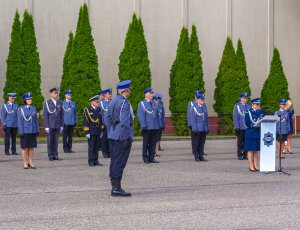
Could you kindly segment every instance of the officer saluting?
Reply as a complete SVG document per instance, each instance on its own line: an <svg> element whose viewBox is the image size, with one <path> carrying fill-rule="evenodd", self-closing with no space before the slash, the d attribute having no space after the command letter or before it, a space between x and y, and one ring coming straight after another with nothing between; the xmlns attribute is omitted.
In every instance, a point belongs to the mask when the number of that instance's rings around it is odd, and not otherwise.
<svg viewBox="0 0 300 230"><path fill-rule="evenodd" d="M133 128L134 116L132 108L130 103L127 99L130 95L130 87L131 81L129 80L118 82L117 87L118 93L109 104L109 118L111 122L111 127L108 136L110 146L111 156L110 171L109 175L111 180L112 187L111 194L113 196L131 196L131 193L125 192L121 187L121 182L124 168L126 167L127 161L129 157L130 152L133 139Z"/></svg>
<svg viewBox="0 0 300 230"><path fill-rule="evenodd" d="M7 155L11 154L9 153L10 143L10 137L12 141L11 149L13 155L18 155L16 151L16 137L18 129L18 122L17 117L18 105L15 103L16 93L8 93L8 102L4 104L3 105L1 109L1 118L3 130L5 133L5 154Z"/></svg>
<svg viewBox="0 0 300 230"><path fill-rule="evenodd" d="M84 109L84 129L86 136L88 140L88 162L89 166L104 166L98 161L99 149L99 143L101 138L102 128L101 130L102 122L101 109L99 108L98 95L95 96L89 99L89 102L91 102L90 106Z"/></svg>
<svg viewBox="0 0 300 230"><path fill-rule="evenodd" d="M142 131L143 139L143 146L142 155L144 163L148 164L151 163L159 163L159 161L155 160L154 156L155 154L155 149L158 135L159 127L158 107L157 104L152 101L153 97L153 93L152 88L148 88L144 90L145 98L145 99L141 101L138 105L137 115L139 120Z"/></svg>
<svg viewBox="0 0 300 230"><path fill-rule="evenodd" d="M251 107L248 103L247 105L248 99L248 93L245 92L240 95L240 99L236 104L234 107L233 114L234 126L235 130L235 134L237 137L237 155L239 160L247 159L247 153L248 152L244 151L245 133L246 128L245 121L245 115L247 112Z"/></svg>
<svg viewBox="0 0 300 230"><path fill-rule="evenodd" d="M112 96L112 88L102 91L104 94L104 98L99 102L100 104L102 116L102 120L104 125L103 133L101 142L102 152L104 158L109 158L110 156L109 142L107 136L111 125L108 118L109 118L109 104L111 100Z"/></svg>
<svg viewBox="0 0 300 230"><path fill-rule="evenodd" d="M58 157L58 144L59 134L63 132L63 105L62 101L58 100L58 92L59 88L55 87L49 90L50 94L50 99L44 103L43 117L45 130L47 133L47 147L48 157L50 161L57 160L62 160L62 159Z"/></svg>
<svg viewBox="0 0 300 230"><path fill-rule="evenodd" d="M64 92L65 98L63 102L64 119L63 138L63 148L65 153L75 153L72 149L72 141L74 129L77 124L77 111L76 104L75 102L71 100L72 95L72 91L71 90L67 90Z"/></svg>

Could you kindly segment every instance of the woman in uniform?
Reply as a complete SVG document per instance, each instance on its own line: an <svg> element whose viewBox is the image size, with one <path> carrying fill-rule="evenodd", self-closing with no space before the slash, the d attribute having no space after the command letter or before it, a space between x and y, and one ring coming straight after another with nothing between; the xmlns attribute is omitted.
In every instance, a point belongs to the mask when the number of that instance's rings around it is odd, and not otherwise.
<svg viewBox="0 0 300 230"><path fill-rule="evenodd" d="M264 114L260 108L260 98L256 98L251 100L252 106L245 115L245 123L246 127L245 140L244 150L248 152L249 170L252 172L258 171L258 157L259 159L258 153L260 150L260 127L255 127L255 125L264 115Z"/></svg>
<svg viewBox="0 0 300 230"><path fill-rule="evenodd" d="M293 153L291 149L292 135L294 131L294 126L293 128L294 122L294 113L293 104L291 100L287 100L285 109L288 111L289 115L289 132L287 138L287 150L286 152L290 154L294 154Z"/></svg>
<svg viewBox="0 0 300 230"><path fill-rule="evenodd" d="M32 168L30 169L36 169L36 168L33 163L34 148L38 147L37 146L37 137L39 133L39 125L37 113L36 108L35 106L32 106L32 95L29 91L22 96L22 97L24 101L24 105L19 108L18 113L18 126L20 137L20 142L24 167L24 169Z"/></svg>
<svg viewBox="0 0 300 230"><path fill-rule="evenodd" d="M153 97L153 101L157 104L158 110L159 124L159 128L157 140L155 150L155 156L161 156L158 153L158 151L163 151L163 149L161 149L160 145L162 133L165 128L165 111L162 99L162 95L158 93L156 93Z"/></svg>

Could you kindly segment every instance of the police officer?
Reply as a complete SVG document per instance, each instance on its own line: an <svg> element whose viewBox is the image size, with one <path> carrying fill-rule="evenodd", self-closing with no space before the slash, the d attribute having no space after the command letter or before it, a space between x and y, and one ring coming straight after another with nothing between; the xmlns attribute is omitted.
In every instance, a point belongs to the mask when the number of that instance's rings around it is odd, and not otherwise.
<svg viewBox="0 0 300 230"><path fill-rule="evenodd" d="M206 109L205 102L205 95L203 94L198 94L196 95L197 101L197 103L192 103L188 109L188 112L187 112L189 124L192 132L191 135L192 148L195 159L195 161L199 162L200 161L207 161L204 157L204 147L206 139L206 137L209 131L208 116L207 107Z"/></svg>
<svg viewBox="0 0 300 230"><path fill-rule="evenodd" d="M50 161L57 160L62 160L58 155L58 142L59 136L63 131L63 124L64 120L63 115L64 115L63 110L63 104L61 100L57 99L58 98L58 94L59 88L55 87L49 90L50 94L50 99L44 103L43 117L45 130L47 133L47 147L48 157Z"/></svg>
<svg viewBox="0 0 300 230"><path fill-rule="evenodd" d="M32 95L29 91L22 96L22 98L24 101L24 105L19 108L18 113L18 126L20 137L20 143L22 151L22 155L24 167L24 169L32 168L30 169L36 169L36 168L33 163L34 148L38 147L37 146L37 137L39 134L39 127L38 114L35 106L32 105Z"/></svg>
<svg viewBox="0 0 300 230"><path fill-rule="evenodd" d="M18 106L15 102L16 97L16 93L8 93L8 102L2 105L1 112L1 118L3 130L5 133L5 154L7 155L11 154L9 153L10 143L10 137L12 142L11 146L11 150L13 155L18 155L16 151L16 137L18 129L18 125L17 116Z"/></svg>
<svg viewBox="0 0 300 230"><path fill-rule="evenodd" d="M101 109L103 125L103 133L101 142L102 148L102 153L104 158L109 158L110 156L109 142L107 136L110 129L110 125L111 125L108 119L109 115L109 110L108 112L110 102L112 97L112 90L111 88L103 91L104 95L104 97L102 101L100 101L100 105Z"/></svg>
<svg viewBox="0 0 300 230"><path fill-rule="evenodd" d="M162 133L165 128L165 111L162 99L162 95L159 93L155 93L153 97L153 101L157 104L158 109L159 125L159 130L158 132L156 145L155 152L155 156L159 156L158 151L163 151L160 146L161 137Z"/></svg>
<svg viewBox="0 0 300 230"><path fill-rule="evenodd" d="M246 127L245 138L244 150L247 151L248 155L249 169L252 172L258 171L258 153L260 150L260 127L255 127L256 122L263 118L264 114L260 108L260 98L255 98L251 100L252 106L246 113L245 116L245 123Z"/></svg>
<svg viewBox="0 0 300 230"><path fill-rule="evenodd" d="M98 94L98 102L99 104L98 106L101 110L101 103L104 98L104 91L100 91ZM98 144L99 150L100 151L102 151L102 139L101 137Z"/></svg>
<svg viewBox="0 0 300 230"><path fill-rule="evenodd" d="M75 102L71 100L72 96L72 92L71 90L67 90L64 92L65 98L63 102L64 119L63 138L63 148L65 153L75 153L72 149L72 140L75 126L77 125L77 111L76 104Z"/></svg>
<svg viewBox="0 0 300 230"><path fill-rule="evenodd" d="M151 163L159 163L159 161L155 160L154 156L155 154L155 150L157 139L159 128L158 106L152 101L153 97L153 93L152 88L148 88L144 90L145 99L141 101L138 105L137 114L142 131L143 139L143 146L142 155L144 163L148 164Z"/></svg>
<svg viewBox="0 0 300 230"><path fill-rule="evenodd" d="M128 98L130 95L130 88L131 80L125 80L117 84L117 89L118 93L112 100L109 104L109 119L111 123L111 127L108 136L111 155L110 171L109 175L111 180L112 187L111 194L113 196L131 196L131 193L125 192L121 187L121 182L123 174L124 169L126 166L129 156L133 139L133 128L134 116L132 108Z"/></svg>
<svg viewBox="0 0 300 230"><path fill-rule="evenodd" d="M290 129L289 113L286 109L285 111L286 103L287 99L281 99L277 102L279 102L279 111L278 109L275 113L279 118L276 124L276 136L278 153L281 149L280 156L281 158L285 158L284 155L284 144L287 140L287 137L289 133Z"/></svg>
<svg viewBox="0 0 300 230"><path fill-rule="evenodd" d="M98 159L99 151L98 153L99 147L99 145L101 137L102 130L101 125L102 127L102 122L101 109L99 108L98 95L95 96L89 99L89 101L91 104L90 106L84 109L84 129L86 137L88 140L88 162L89 166L102 166L104 165L100 163Z"/></svg>
<svg viewBox="0 0 300 230"><path fill-rule="evenodd" d="M240 101L237 101L236 105L234 106L233 115L234 126L235 130L235 134L237 138L237 156L239 160L247 159L247 153L248 152L244 151L245 133L246 128L245 123L245 116L246 112L252 107L248 104L247 105L248 99L248 93L245 92L240 95Z"/></svg>

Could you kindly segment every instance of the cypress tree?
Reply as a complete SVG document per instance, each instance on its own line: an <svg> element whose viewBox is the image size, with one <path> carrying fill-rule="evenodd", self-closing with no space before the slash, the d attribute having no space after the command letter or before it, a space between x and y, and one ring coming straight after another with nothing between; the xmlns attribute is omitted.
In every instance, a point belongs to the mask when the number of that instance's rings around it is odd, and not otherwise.
<svg viewBox="0 0 300 230"><path fill-rule="evenodd" d="M148 87L151 87L151 79L150 62L148 56L147 43L145 38L144 31L141 18L137 18L136 14L133 14L132 20L129 26L128 30L126 34L125 43L124 47L119 57L119 77L120 81L128 79L132 80L131 87L132 92L129 100L131 103L134 111L136 114L138 104L144 97L143 91ZM135 134L138 134L139 130L139 126L137 118L135 119Z"/></svg>
<svg viewBox="0 0 300 230"><path fill-rule="evenodd" d="M63 72L60 87L60 98L63 99L64 99L64 91L68 89L69 87L70 76L69 73L69 58L71 51L73 43L73 34L71 31L69 34L69 38L66 49L63 62Z"/></svg>
<svg viewBox="0 0 300 230"><path fill-rule="evenodd" d="M22 33L23 49L24 49L23 56L24 70L23 81L21 82L25 87L24 93L28 91L32 92L34 97L34 103L38 111L42 110L43 106L44 98L41 92L41 69L39 55L37 48L37 44L35 34L33 19L32 15L26 10L24 13L22 24Z"/></svg>
<svg viewBox="0 0 300 230"><path fill-rule="evenodd" d="M278 100L283 98L288 99L289 99L288 83L285 75L284 72L279 52L277 48L274 48L273 53L273 58L272 58L270 71L268 77L264 83L261 94L261 101L263 105L265 105L269 106L269 111L274 112L278 109Z"/></svg>
<svg viewBox="0 0 300 230"><path fill-rule="evenodd" d="M203 69L202 64L203 64L201 56L201 52L199 46L199 42L197 34L197 29L195 25L193 25L192 28L191 38L190 39L191 61L192 75L193 73L191 84L194 88L192 88L192 92L196 90L201 90L204 94L205 92L205 83L203 79Z"/></svg>
<svg viewBox="0 0 300 230"><path fill-rule="evenodd" d="M11 92L17 92L17 97L16 101L19 105L23 103L21 97L25 90L23 83L24 83L23 76L24 72L23 59L23 47L21 35L21 26L20 17L18 11L16 11L12 28L11 37L11 41L10 43L8 56L6 61L7 63L6 76L6 80L3 91L3 98L5 102L7 99L7 94Z"/></svg>
<svg viewBox="0 0 300 230"><path fill-rule="evenodd" d="M68 62L69 74L68 86L73 92L73 100L76 101L78 113L83 115L83 109L89 105L88 99L96 94L101 90L98 66L98 59L95 48L94 41L92 34L92 29L89 20L88 8L85 3L80 9L75 37L74 38L72 48L69 57L69 64ZM79 124L83 124L83 117L79 115ZM79 135L81 135L82 131L77 130Z"/></svg>
<svg viewBox="0 0 300 230"><path fill-rule="evenodd" d="M188 135L189 131L187 127L187 116L186 111L188 102L194 98L194 93L190 89L196 88L192 84L193 75L193 71L191 67L191 47L187 28L183 27L180 36L177 48L177 53L170 72L170 89L169 87L170 103L169 108L172 113L172 119L173 125L177 135Z"/></svg>

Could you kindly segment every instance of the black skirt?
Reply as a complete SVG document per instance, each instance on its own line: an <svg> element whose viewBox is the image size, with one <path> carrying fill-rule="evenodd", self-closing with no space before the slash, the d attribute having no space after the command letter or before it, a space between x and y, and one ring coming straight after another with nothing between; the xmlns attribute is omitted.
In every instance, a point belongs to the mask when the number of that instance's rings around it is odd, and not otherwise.
<svg viewBox="0 0 300 230"><path fill-rule="evenodd" d="M20 142L21 148L36 148L37 146L37 140L36 135L37 137L36 133L32 133L28 134L24 134L24 136L20 138Z"/></svg>

